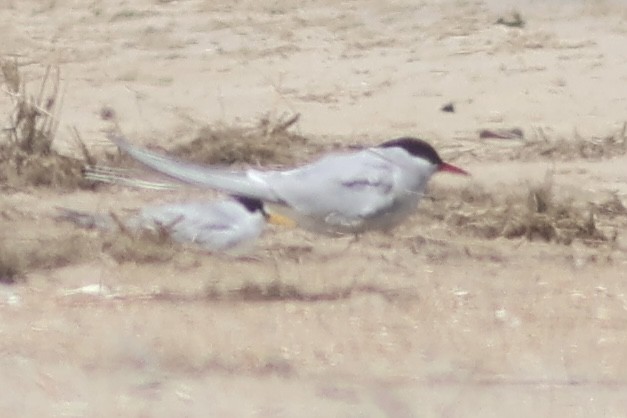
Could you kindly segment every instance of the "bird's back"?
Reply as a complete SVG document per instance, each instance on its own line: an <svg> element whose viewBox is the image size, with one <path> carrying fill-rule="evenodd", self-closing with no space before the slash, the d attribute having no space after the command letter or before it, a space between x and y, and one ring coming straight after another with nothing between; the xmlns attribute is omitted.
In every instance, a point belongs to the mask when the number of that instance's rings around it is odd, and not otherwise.
<svg viewBox="0 0 627 418"><path fill-rule="evenodd" d="M262 214L258 212L251 213L238 202L226 200L226 201L173 204L145 208L136 219L138 226L143 228L158 226L165 227L169 232L174 240L181 242L192 242L210 251L227 251L242 244L251 243L260 235L264 222Z"/></svg>
<svg viewBox="0 0 627 418"><path fill-rule="evenodd" d="M365 227L365 223L393 207L398 193L398 167L369 150L364 150L356 153L333 155L325 157L311 164L292 170L281 172L270 172L262 173L265 180L284 203L286 215L293 217L303 226L323 233L325 228L332 232L358 232Z"/></svg>

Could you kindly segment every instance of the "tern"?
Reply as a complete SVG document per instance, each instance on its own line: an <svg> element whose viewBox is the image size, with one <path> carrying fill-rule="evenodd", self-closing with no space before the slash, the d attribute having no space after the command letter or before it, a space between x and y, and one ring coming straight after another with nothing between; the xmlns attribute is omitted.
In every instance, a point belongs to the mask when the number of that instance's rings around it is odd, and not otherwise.
<svg viewBox="0 0 627 418"><path fill-rule="evenodd" d="M329 154L311 163L289 170L265 170L251 169L236 171L225 167L203 166L184 162L149 151L131 144L125 137L117 133L109 133L108 138L131 157L151 169L180 182L256 199L264 202L269 211L287 217L303 228L319 233L333 235L351 234L355 235L374 230L389 230L401 223L416 211L419 202L423 196L429 179L437 172L447 172L460 175L469 175L465 170L443 161L433 147L422 139L407 137L390 140L379 145L351 152Z"/></svg>
<svg viewBox="0 0 627 418"><path fill-rule="evenodd" d="M237 197L214 201L178 203L144 207L136 216L122 222L124 228L134 232L143 230L152 231L164 230L174 241L186 244L193 244L211 253L227 253L233 255L242 255L250 250L263 231L268 216L261 201L245 197ZM116 228L119 224L113 216L88 213L65 208L59 208L60 213L59 218L70 221L81 227L107 230Z"/></svg>

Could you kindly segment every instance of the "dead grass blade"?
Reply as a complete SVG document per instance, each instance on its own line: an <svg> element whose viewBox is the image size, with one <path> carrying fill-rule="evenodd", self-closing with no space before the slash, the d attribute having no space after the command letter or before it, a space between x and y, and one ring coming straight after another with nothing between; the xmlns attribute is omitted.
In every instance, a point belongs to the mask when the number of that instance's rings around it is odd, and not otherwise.
<svg viewBox="0 0 627 418"><path fill-rule="evenodd" d="M518 141L517 145L507 140L507 146L499 147L484 147L485 157L495 161L509 160L514 161L535 161L540 160L563 161L570 161L574 159L593 160L603 160L627 154L627 121L621 129L602 137L583 137L574 131L572 138L551 138L541 127L534 130L535 138L523 141Z"/></svg>
<svg viewBox="0 0 627 418"><path fill-rule="evenodd" d="M142 228L137 230L130 229L124 221L112 211L109 215L117 226L119 230L106 233L102 245L103 251L109 254L119 263L131 262L142 263L146 263L165 262L171 260L181 248L171 238L171 225L156 225L156 229L152 230Z"/></svg>
<svg viewBox="0 0 627 418"><path fill-rule="evenodd" d="M0 282L9 284L19 282L29 271L62 267L90 257L94 257L97 252L97 246L91 238L86 234L78 232L78 233L65 234L61 237L57 235L48 235L35 238L17 238L0 242Z"/></svg>
<svg viewBox="0 0 627 418"><path fill-rule="evenodd" d="M63 98L61 91L61 77L59 67L47 66L40 84L37 96L33 97L28 91L21 75L17 60L2 59L0 64L7 88L6 92L13 103L13 110L9 116L8 126L4 131L7 139L0 143L0 182L12 187L42 186L69 189L80 188L93 188L96 184L83 178L82 172L85 165L84 161L58 154L52 147L58 128Z"/></svg>
<svg viewBox="0 0 627 418"><path fill-rule="evenodd" d="M226 165L239 164L271 166L281 166L303 161L306 157L320 153L324 148L310 139L300 135L292 133L288 130L299 120L300 115L296 114L284 119L280 119L273 124L268 116L264 117L254 126L208 126L201 128L191 142L177 146L171 150L172 154L180 158L197 163L203 164Z"/></svg>
<svg viewBox="0 0 627 418"><path fill-rule="evenodd" d="M627 216L627 211L617 197L599 204L577 201L571 198L557 196L550 180L538 185L531 185L523 192L488 193L480 187L473 185L461 190L454 191L443 189L432 191L433 201L425 200L421 212L428 216L423 217L425 222L440 221L446 223L453 231L486 239L495 239L499 238L512 239L523 238L530 241L543 241L569 245L576 241L592 246L610 244L616 240L616 228L599 228L599 216L603 219L605 225L612 225L612 216ZM460 200L451 201L450 196L457 194Z"/></svg>
<svg viewBox="0 0 627 418"><path fill-rule="evenodd" d="M15 284L21 277L22 279L25 269L24 260L19 253L9 246L5 241L0 244L0 283L5 284Z"/></svg>
<svg viewBox="0 0 627 418"><path fill-rule="evenodd" d="M2 59L0 62L0 68L2 72L8 92L15 95L19 93L21 84L21 79L18 68L18 62L16 57L12 59Z"/></svg>
<svg viewBox="0 0 627 418"><path fill-rule="evenodd" d="M74 125L71 129L75 142L79 148L83 157L83 159L86 163L87 167L93 167L97 165L97 162L94 156L90 153L77 128Z"/></svg>

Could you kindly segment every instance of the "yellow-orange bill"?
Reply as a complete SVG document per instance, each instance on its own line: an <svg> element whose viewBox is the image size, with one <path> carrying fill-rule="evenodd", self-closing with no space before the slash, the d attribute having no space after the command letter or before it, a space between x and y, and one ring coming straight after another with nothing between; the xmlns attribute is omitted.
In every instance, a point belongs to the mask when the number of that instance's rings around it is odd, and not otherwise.
<svg viewBox="0 0 627 418"><path fill-rule="evenodd" d="M293 220L292 219L282 215L274 213L269 213L268 216L268 223L292 228L296 227L297 223Z"/></svg>

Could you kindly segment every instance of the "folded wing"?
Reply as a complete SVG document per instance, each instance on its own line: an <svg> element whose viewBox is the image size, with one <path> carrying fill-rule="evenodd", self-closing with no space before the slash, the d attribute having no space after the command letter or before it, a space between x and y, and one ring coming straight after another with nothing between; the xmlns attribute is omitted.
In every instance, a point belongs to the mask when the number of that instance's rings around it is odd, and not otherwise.
<svg viewBox="0 0 627 418"><path fill-rule="evenodd" d="M109 134L107 138L114 143L134 159L151 169L180 182L219 190L227 193L241 195L271 202L278 200L271 188L260 177L255 175L253 171L243 172L217 168L211 168L179 161L175 159L154 153L133 145L121 135Z"/></svg>
<svg viewBox="0 0 627 418"><path fill-rule="evenodd" d="M339 228L349 230L359 229L360 225L369 218L387 210L394 204L394 166L365 152L355 154L335 155L326 157L312 164L291 171L266 173L265 181L273 186L274 191L282 202L294 212L317 219L318 224L323 223L329 226L331 230Z"/></svg>

